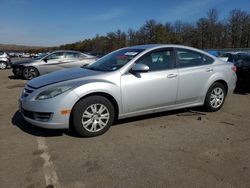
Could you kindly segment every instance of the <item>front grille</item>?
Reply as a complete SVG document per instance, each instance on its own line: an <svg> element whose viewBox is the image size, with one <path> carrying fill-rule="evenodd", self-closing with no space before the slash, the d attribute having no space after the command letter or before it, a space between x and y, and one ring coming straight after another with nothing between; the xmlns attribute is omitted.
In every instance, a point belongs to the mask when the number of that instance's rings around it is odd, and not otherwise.
<svg viewBox="0 0 250 188"><path fill-rule="evenodd" d="M22 108L22 112L25 117L38 121L47 122L52 118L52 114L54 113L48 112L34 112L23 109Z"/></svg>
<svg viewBox="0 0 250 188"><path fill-rule="evenodd" d="M34 119L34 113L30 111L23 109L22 108L22 112L25 117L32 119Z"/></svg>

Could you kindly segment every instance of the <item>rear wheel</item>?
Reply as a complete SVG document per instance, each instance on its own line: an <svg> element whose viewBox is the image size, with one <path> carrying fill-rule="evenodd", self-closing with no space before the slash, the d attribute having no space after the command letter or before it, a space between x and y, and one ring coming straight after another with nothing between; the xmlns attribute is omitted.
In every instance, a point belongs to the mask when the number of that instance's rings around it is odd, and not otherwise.
<svg viewBox="0 0 250 188"><path fill-rule="evenodd" d="M226 91L224 86L220 83L217 82L213 84L209 89L206 96L205 103L204 105L207 110L212 112L217 111L223 106L225 99L226 95Z"/></svg>
<svg viewBox="0 0 250 188"><path fill-rule="evenodd" d="M77 132L84 137L91 137L103 134L104 133L108 130L113 123L115 116L115 112L114 108L112 104L107 98L100 96L92 96L85 98L78 102L75 106L73 110L72 118L74 127Z"/></svg>
<svg viewBox="0 0 250 188"><path fill-rule="evenodd" d="M3 61L1 61L0 64L0 69L2 70L7 68L7 63Z"/></svg>
<svg viewBox="0 0 250 188"><path fill-rule="evenodd" d="M23 70L23 76L26 80L30 80L38 76L39 76L39 74L38 70L34 67L25 67Z"/></svg>

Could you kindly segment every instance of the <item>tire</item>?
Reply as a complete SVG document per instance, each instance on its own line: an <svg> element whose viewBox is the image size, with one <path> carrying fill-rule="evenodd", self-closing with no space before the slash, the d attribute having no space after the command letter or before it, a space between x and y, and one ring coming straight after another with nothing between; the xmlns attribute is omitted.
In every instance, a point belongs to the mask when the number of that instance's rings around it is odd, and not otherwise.
<svg viewBox="0 0 250 188"><path fill-rule="evenodd" d="M224 86L220 83L216 82L210 87L206 95L204 106L207 111L212 112L218 111L223 105L226 97L226 90Z"/></svg>
<svg viewBox="0 0 250 188"><path fill-rule="evenodd" d="M0 70L6 69L7 67L7 63L3 61L0 61Z"/></svg>
<svg viewBox="0 0 250 188"><path fill-rule="evenodd" d="M100 135L106 132L110 127L113 123L115 118L115 112L114 107L110 101L106 98L101 96L91 96L81 100L77 103L73 109L72 114L72 119L73 127L76 131L78 133L82 136L85 137L92 137Z"/></svg>
<svg viewBox="0 0 250 188"><path fill-rule="evenodd" d="M30 80L38 76L39 76L39 74L38 70L34 67L25 67L23 70L22 74L24 79L29 80Z"/></svg>

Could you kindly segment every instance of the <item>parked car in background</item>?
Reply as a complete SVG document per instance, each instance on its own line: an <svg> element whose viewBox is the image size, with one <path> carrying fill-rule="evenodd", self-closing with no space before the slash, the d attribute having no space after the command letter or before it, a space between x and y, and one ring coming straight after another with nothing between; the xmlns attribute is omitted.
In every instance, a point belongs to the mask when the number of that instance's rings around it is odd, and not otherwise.
<svg viewBox="0 0 250 188"><path fill-rule="evenodd" d="M113 52L105 56L94 63L84 67L59 71L33 79L27 83L20 98L20 109L23 116L30 123L40 127L51 129L66 129L73 128L80 134L87 137L100 135L107 131L117 117L118 119L163 111L204 105L208 111L217 111L223 106L226 96L234 90L236 82L235 68L233 64L219 60L219 59L203 51L188 47L177 45L143 45L124 48Z"/></svg>
<svg viewBox="0 0 250 188"><path fill-rule="evenodd" d="M241 53L239 52L225 52L219 55L219 59L220 59L224 61L228 61L229 56L232 55L236 55L237 53Z"/></svg>
<svg viewBox="0 0 250 188"><path fill-rule="evenodd" d="M220 54L218 50L206 50L206 52L216 57L218 57Z"/></svg>
<svg viewBox="0 0 250 188"><path fill-rule="evenodd" d="M11 59L8 53L4 52L0 52L0 69L5 69L9 67L11 62Z"/></svg>
<svg viewBox="0 0 250 188"><path fill-rule="evenodd" d="M237 69L236 74L237 72L238 81L243 82L250 82L250 53L244 52L237 52L233 53L229 53L228 56L228 60L226 61L234 63Z"/></svg>
<svg viewBox="0 0 250 188"><path fill-rule="evenodd" d="M15 76L21 76L25 79L30 80L38 76L62 69L68 68L79 67L94 63L95 62L97 58L77 51L65 51L61 50L63 51L55 51L48 54L44 54L36 58L29 60L22 61L14 63L12 65L13 72Z"/></svg>
<svg viewBox="0 0 250 188"><path fill-rule="evenodd" d="M10 57L15 57L15 52L10 52L8 53Z"/></svg>
<svg viewBox="0 0 250 188"><path fill-rule="evenodd" d="M108 53L100 52L95 52L91 51L89 52L85 52L86 54L94 56L98 58L100 58L107 54Z"/></svg>
<svg viewBox="0 0 250 188"><path fill-rule="evenodd" d="M30 58L31 57L30 53L23 53L22 56L24 58Z"/></svg>

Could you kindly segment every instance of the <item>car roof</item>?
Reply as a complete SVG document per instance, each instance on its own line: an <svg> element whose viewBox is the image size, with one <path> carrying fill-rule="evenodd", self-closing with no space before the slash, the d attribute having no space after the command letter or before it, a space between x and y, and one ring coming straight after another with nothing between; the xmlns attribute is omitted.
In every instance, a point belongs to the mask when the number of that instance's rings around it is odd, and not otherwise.
<svg viewBox="0 0 250 188"><path fill-rule="evenodd" d="M216 58L216 57L202 50L195 48L187 46L174 44L149 44L147 45L140 45L128 47L124 48L127 49L140 49L147 50L161 48L181 48L189 50L191 50L205 54L208 56L213 57L211 58Z"/></svg>
<svg viewBox="0 0 250 188"><path fill-rule="evenodd" d="M205 53L210 55L212 55L202 50L195 48L187 46L174 44L149 44L147 45L139 45L128 47L125 48L134 49L142 49L146 50L151 49L165 47L174 48L183 48L191 50L199 51L203 53Z"/></svg>
<svg viewBox="0 0 250 188"><path fill-rule="evenodd" d="M194 48L182 45L170 44L148 44L146 45L139 45L127 47L127 48L131 48L136 49L134 48L139 49L146 49L144 50L149 49L161 47L170 47L179 48L177 47L184 48L196 49Z"/></svg>
<svg viewBox="0 0 250 188"><path fill-rule="evenodd" d="M48 52L50 53L61 52L74 52L81 53L83 52L72 50L57 50L53 51Z"/></svg>
<svg viewBox="0 0 250 188"><path fill-rule="evenodd" d="M71 50L54 50L56 51L52 51L48 52L48 55L53 53L60 52L71 52L80 53L89 58L94 58L95 56L84 53L79 51Z"/></svg>

